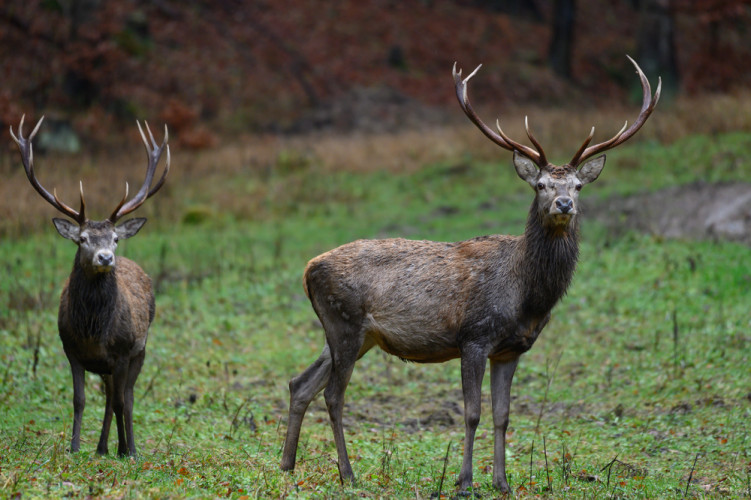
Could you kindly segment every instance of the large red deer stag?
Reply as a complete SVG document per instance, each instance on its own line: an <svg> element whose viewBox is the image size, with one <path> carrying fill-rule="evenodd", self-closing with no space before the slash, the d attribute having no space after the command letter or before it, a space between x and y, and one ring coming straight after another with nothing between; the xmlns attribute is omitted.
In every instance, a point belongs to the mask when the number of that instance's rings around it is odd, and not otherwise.
<svg viewBox="0 0 751 500"><path fill-rule="evenodd" d="M23 117L16 137L11 126L11 135L18 146L25 171L31 184L46 201L75 222L56 217L52 220L60 235L74 242L78 247L71 273L63 288L58 315L59 335L72 372L74 417L71 444L71 452L79 451L81 423L85 402L85 370L101 375L106 391L106 407L97 452L107 455L109 430L114 412L118 434L118 452L120 456L136 454L133 423L134 386L143 364L149 327L156 313L150 277L136 264L127 258L114 256L118 241L133 237L146 222L146 218L133 218L116 225L119 219L135 210L162 187L169 171L170 157L166 126L163 143L158 146L146 123L149 141L138 123L139 130L147 151L148 164L144 183L134 197L127 201L128 187L126 182L125 195L109 217L102 221L89 220L86 215L82 184L80 184L80 210L75 210L59 200L55 191L51 195L39 182L34 171L32 142L42 123L41 118L27 139L23 136ZM157 165L166 146L167 152L165 169L159 181L151 187Z"/></svg>
<svg viewBox="0 0 751 500"><path fill-rule="evenodd" d="M460 358L465 414L464 456L457 483L463 491L472 486L472 458L474 437L481 415L481 384L489 358L495 442L494 451L493 485L504 492L509 491L505 468L505 433L509 420L510 388L519 357L531 347L549 319L552 309L569 287L578 259L578 195L583 186L596 180L604 166L605 155L593 157L626 141L642 127L658 102L661 85L652 97L650 84L638 65L631 58L643 87L643 104L637 120L608 140L590 147L594 129L567 165L551 165L527 124L526 131L534 149L512 140L498 127L497 133L481 121L469 103L467 83L477 70L464 79L454 65L455 91L463 111L487 137L501 147L513 152L513 163L518 174L535 192L523 236L491 235L453 243L399 239L361 240L340 246L309 261L304 273L304 288L325 330L325 345L318 359L290 383L290 409L281 469L294 469L301 424L307 407L315 395L323 390L337 449L339 473L342 480L355 480L347 452L342 423L344 396L355 362L374 346L410 362L433 363Z"/></svg>

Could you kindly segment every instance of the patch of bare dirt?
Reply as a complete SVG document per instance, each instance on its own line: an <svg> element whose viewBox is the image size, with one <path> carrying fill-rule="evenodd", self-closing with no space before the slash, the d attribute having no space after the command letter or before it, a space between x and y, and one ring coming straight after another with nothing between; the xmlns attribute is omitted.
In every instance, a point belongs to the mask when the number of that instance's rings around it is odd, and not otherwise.
<svg viewBox="0 0 751 500"><path fill-rule="evenodd" d="M612 233L617 235L631 229L668 238L685 239L702 239L732 241L739 242L751 246L751 183L711 183L699 182L693 184L673 187L655 192L623 197L615 197L591 203L588 208L587 215L604 224Z"/></svg>

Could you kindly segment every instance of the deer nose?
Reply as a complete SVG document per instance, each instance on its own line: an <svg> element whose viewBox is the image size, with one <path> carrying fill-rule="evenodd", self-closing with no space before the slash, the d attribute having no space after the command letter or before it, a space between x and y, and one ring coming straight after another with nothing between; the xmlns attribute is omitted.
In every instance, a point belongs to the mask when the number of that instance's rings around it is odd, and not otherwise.
<svg viewBox="0 0 751 500"><path fill-rule="evenodd" d="M109 251L102 251L97 256L97 261L98 265L103 266L109 266L113 264L114 258L114 254Z"/></svg>
<svg viewBox="0 0 751 500"><path fill-rule="evenodd" d="M573 200L568 197L560 197L555 200L556 207L560 210L561 213L565 214L570 212L573 208Z"/></svg>

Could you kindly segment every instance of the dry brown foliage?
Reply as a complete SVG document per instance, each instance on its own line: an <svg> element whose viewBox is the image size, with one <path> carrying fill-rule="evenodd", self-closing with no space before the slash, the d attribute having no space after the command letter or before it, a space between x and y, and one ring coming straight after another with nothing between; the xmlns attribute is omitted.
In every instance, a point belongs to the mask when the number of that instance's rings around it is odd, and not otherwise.
<svg viewBox="0 0 751 500"><path fill-rule="evenodd" d="M311 134L298 136L268 135L237 136L209 149L193 151L178 144L172 146L172 169L166 186L138 215L157 215L161 223L181 220L186 212L197 207L205 207L215 213L230 213L239 217L262 217L261 205L277 194L266 180L273 173L285 174L284 167L315 169L321 175L336 171L366 172L370 171L411 172L429 164L472 160L506 162L509 156L492 144L457 111L457 118L450 123L392 134ZM78 179L83 180L87 203L93 216L105 216L119 200L126 180L132 185L139 185L146 163L136 131L119 138L128 149L116 154L99 153L70 156L35 155L38 179L50 189L56 188L62 200L76 204ZM639 108L625 105L606 110L536 109L505 109L500 116L505 131L519 140L525 140L523 128L524 116L529 116L531 126L553 162L567 161L586 136L591 126L597 126L595 138L612 136L626 119L634 120ZM751 130L751 92L661 103L652 118L631 142L648 141L669 144L690 134L709 134ZM9 139L0 160L3 181L0 185L0 210L5 216L0 222L0 235L21 235L45 227L55 211L30 188L15 150ZM494 117L492 105L477 105L480 113L490 124Z"/></svg>

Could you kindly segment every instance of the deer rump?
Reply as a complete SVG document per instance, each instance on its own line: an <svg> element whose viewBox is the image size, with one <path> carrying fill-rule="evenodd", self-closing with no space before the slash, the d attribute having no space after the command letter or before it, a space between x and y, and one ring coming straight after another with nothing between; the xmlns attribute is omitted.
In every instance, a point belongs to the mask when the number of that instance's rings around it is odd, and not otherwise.
<svg viewBox="0 0 751 500"><path fill-rule="evenodd" d="M525 312L525 296L519 293L524 274L519 262L514 262L521 239L512 236L496 235L452 243L398 239L354 241L310 260L304 275L304 287L326 332L345 332L356 335L352 342L361 342L358 358L376 345L385 351L404 360L425 363L442 362L460 357L462 346L472 345L485 351L490 359L511 359L528 350L534 342L548 313Z"/></svg>

